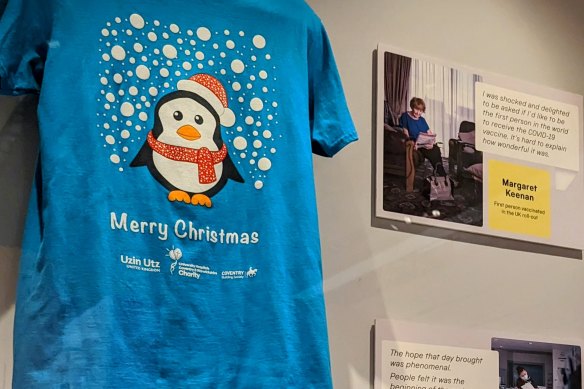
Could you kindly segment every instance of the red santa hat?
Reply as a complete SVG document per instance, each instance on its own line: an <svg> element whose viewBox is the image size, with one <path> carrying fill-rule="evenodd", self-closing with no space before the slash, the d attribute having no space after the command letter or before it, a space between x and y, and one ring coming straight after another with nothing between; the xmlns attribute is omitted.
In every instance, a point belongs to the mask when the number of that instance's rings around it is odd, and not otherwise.
<svg viewBox="0 0 584 389"><path fill-rule="evenodd" d="M182 90L194 93L200 96L204 99L215 109L219 116L221 125L228 127L232 127L235 123L235 115L233 111L228 108L228 104L227 95L225 89L218 79L208 74L197 74L186 80L180 80L177 85L179 90Z"/></svg>

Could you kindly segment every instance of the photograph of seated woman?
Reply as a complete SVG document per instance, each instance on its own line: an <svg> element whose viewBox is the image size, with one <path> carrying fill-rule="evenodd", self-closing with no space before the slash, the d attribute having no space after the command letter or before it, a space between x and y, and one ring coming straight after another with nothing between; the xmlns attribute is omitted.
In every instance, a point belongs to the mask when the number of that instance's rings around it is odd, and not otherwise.
<svg viewBox="0 0 584 389"><path fill-rule="evenodd" d="M399 119L399 126L405 130L407 136L416 143L420 133L433 134L428 124L422 115L426 109L425 100L415 97L410 100L410 105L411 111L404 112ZM441 151L438 145L435 144L431 147L423 148L421 147L416 149L424 158L429 160L435 170L437 175L442 176L446 176L446 172L442 163Z"/></svg>
<svg viewBox="0 0 584 389"><path fill-rule="evenodd" d="M529 382L533 387L534 388L538 388L538 387L529 376L527 371L525 368L521 367L517 367L518 378L516 383L516 387L520 389Z"/></svg>

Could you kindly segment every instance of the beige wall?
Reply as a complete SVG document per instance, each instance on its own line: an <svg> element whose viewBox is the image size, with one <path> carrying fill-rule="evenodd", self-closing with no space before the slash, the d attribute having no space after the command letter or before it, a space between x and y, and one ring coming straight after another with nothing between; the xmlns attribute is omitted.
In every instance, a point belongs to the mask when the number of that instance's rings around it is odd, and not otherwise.
<svg viewBox="0 0 584 389"><path fill-rule="evenodd" d="M380 42L456 63L584 95L584 77L581 69L584 62L584 3L579 0L553 2L542 0L444 0L436 1L408 0L308 0L321 17L330 35L347 96L361 140L331 160L316 158L316 171L322 239L326 296L334 383L337 388L367 388L370 360L369 331L374 319L389 317L403 320L525 334L536 339L561 336L580 339L584 336L584 312L581 308L584 295L584 262L458 243L372 228L370 191L372 114L372 52ZM528 287L517 287L520 277L528 281ZM518 315L521 304L525 311Z"/></svg>
<svg viewBox="0 0 584 389"><path fill-rule="evenodd" d="M370 174L372 83L372 51L381 42L465 65L584 95L584 77L581 72L584 61L584 5L580 0L549 1L545 0L442 0L438 1L366 0L309 0L328 28L344 82L347 96L361 139L332 160L316 158L316 177L319 201L327 308L335 388L366 388L369 384L370 346L369 331L374 319L388 317L421 322L525 333L539 339L549 336L584 337L584 312L581 308L584 294L584 263L577 261L470 245L371 228ZM0 387L10 387L11 355L11 329L18 248L16 234L22 228L23 208L22 190L29 185L34 145L21 131L21 153L10 153L12 171L0 170L1 233L9 238L0 241ZM518 305L523 301L538 301L542 303L525 306L522 320L517 319ZM517 288L517 281L520 274L537 288ZM0 125L10 109L4 99L0 101ZM6 127L0 126L0 143L7 141Z"/></svg>

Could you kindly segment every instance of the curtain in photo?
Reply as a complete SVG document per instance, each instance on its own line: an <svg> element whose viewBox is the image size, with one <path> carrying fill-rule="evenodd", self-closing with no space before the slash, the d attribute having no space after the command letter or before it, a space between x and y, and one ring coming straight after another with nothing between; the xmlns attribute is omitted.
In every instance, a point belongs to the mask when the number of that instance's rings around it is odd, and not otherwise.
<svg viewBox="0 0 584 389"><path fill-rule="evenodd" d="M463 120L475 122L474 116L475 110L474 104L475 82L482 81L482 77L438 64L413 59L411 69L409 88L409 98L416 97L422 98L426 104L426 112L424 116L430 127L437 135L438 141L442 143L443 156L448 154L448 141L452 138L457 138L460 124Z"/></svg>
<svg viewBox="0 0 584 389"><path fill-rule="evenodd" d="M386 111L384 115L391 115L392 124L397 125L399 116L403 113L407 111L409 106L408 95L410 84L410 73L412 60L411 58L387 52L385 54L385 101L386 105L384 105Z"/></svg>

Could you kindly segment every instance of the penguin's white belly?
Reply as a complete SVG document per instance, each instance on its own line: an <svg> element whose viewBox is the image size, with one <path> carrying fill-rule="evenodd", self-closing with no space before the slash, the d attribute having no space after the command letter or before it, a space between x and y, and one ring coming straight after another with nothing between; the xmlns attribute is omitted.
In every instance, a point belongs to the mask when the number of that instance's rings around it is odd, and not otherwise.
<svg viewBox="0 0 584 389"><path fill-rule="evenodd" d="M195 193L202 193L214 187L219 181L221 177L223 169L223 163L214 164L214 168L216 176L216 181L208 184L201 184L199 181L199 168L197 164L188 162L182 162L171 160L156 153L153 153L153 161L156 168L161 175L172 185L178 189L186 192Z"/></svg>

